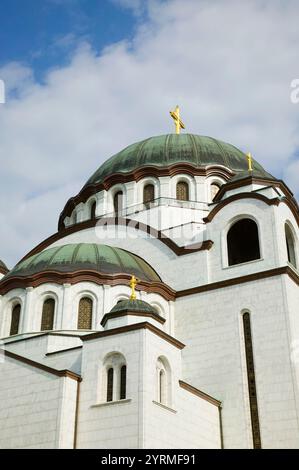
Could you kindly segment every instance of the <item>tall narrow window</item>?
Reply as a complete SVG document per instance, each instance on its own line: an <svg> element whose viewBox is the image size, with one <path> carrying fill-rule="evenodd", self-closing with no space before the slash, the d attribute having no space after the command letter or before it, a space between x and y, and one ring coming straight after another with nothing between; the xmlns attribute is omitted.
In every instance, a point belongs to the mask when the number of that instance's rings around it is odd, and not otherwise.
<svg viewBox="0 0 299 470"><path fill-rule="evenodd" d="M90 217L91 219L95 219L96 217L96 201L95 201L91 204L90 213Z"/></svg>
<svg viewBox="0 0 299 470"><path fill-rule="evenodd" d="M251 422L253 441L253 446L256 450L261 448L261 441L259 420L257 399L256 388L255 375L254 364L253 351L251 329L250 319L250 315L248 312L243 314L243 324L244 332L245 348L246 358L247 374L248 382L249 402L250 406Z"/></svg>
<svg viewBox="0 0 299 470"><path fill-rule="evenodd" d="M188 201L189 199L189 186L187 182L181 181L177 183L176 190L176 199L183 201Z"/></svg>
<svg viewBox="0 0 299 470"><path fill-rule="evenodd" d="M291 229L288 224L285 224L285 234L287 250L288 262L292 264L296 269L297 266L296 261L295 244L294 237Z"/></svg>
<svg viewBox="0 0 299 470"><path fill-rule="evenodd" d="M22 305L18 304L13 307L11 319L10 334L11 335L19 334L18 333L19 329L20 317L21 310L21 306Z"/></svg>
<svg viewBox="0 0 299 470"><path fill-rule="evenodd" d="M78 319L77 328L80 329L91 329L92 327L92 320L93 300L88 297L84 297L80 299L78 310Z"/></svg>
<svg viewBox="0 0 299 470"><path fill-rule="evenodd" d="M126 365L123 365L120 370L120 399L125 399L126 397Z"/></svg>
<svg viewBox="0 0 299 470"><path fill-rule="evenodd" d="M107 372L107 402L109 402L113 400L113 377L114 373L113 368L109 368Z"/></svg>
<svg viewBox="0 0 299 470"><path fill-rule="evenodd" d="M122 191L118 191L114 196L114 210L116 214L119 214L123 207L123 193Z"/></svg>
<svg viewBox="0 0 299 470"><path fill-rule="evenodd" d="M41 331L52 330L53 330L54 320L55 304L55 300L51 298L50 298L46 300L45 301L43 305L42 316L41 327Z"/></svg>
<svg viewBox="0 0 299 470"><path fill-rule="evenodd" d="M162 404L166 404L166 375L164 370L160 370L159 373L159 402Z"/></svg>
<svg viewBox="0 0 299 470"><path fill-rule="evenodd" d="M155 190L154 185L150 184L148 184L144 186L143 195L143 203L146 204L150 203L151 202L155 199Z"/></svg>
<svg viewBox="0 0 299 470"><path fill-rule="evenodd" d="M227 236L228 262L229 265L233 265L258 259L260 258L260 251L258 231L257 224L253 220L249 219L243 219L236 222L229 230Z"/></svg>

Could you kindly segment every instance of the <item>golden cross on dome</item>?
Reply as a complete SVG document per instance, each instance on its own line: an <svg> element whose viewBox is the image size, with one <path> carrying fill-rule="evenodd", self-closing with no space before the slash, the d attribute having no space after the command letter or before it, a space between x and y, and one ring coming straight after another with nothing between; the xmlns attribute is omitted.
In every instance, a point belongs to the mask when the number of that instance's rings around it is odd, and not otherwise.
<svg viewBox="0 0 299 470"><path fill-rule="evenodd" d="M183 129L185 129L185 126L183 122L181 121L180 116L180 111L179 106L176 106L175 110L170 112L171 117L174 119L175 124L176 134L180 134L180 130Z"/></svg>
<svg viewBox="0 0 299 470"><path fill-rule="evenodd" d="M135 288L137 284L138 280L133 274L132 276L129 284L131 288L131 291L130 300L136 300L136 295Z"/></svg>
<svg viewBox="0 0 299 470"><path fill-rule="evenodd" d="M253 171L252 162L253 158L252 160L252 156L250 152L247 153L248 167L248 171Z"/></svg>

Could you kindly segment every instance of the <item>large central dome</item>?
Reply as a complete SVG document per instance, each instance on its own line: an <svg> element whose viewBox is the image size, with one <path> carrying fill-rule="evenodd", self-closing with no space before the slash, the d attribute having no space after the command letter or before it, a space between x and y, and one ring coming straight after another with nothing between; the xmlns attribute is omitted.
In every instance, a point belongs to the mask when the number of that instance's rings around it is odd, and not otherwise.
<svg viewBox="0 0 299 470"><path fill-rule="evenodd" d="M248 169L248 165L246 155L240 150L232 145L210 137L191 134L166 134L168 135L155 136L133 144L120 151L109 159L91 176L86 185L101 183L106 177L116 173L127 173L143 167L150 166L162 168L171 166L177 163L188 163L192 165L196 168L203 168L209 165L222 165L237 173ZM268 178L272 176L265 171L261 165L254 160L253 163L254 170L262 177Z"/></svg>

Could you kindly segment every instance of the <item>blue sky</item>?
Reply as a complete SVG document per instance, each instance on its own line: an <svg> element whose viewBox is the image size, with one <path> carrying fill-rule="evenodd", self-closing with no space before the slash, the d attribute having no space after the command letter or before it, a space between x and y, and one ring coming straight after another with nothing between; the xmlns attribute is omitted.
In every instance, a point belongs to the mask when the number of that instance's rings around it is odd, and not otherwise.
<svg viewBox="0 0 299 470"><path fill-rule="evenodd" d="M271 174L284 179L298 197L299 191L299 105L291 102L291 81L299 77L299 15L298 0L224 0L1 0L0 57L0 78L6 85L6 104L0 104L0 219L0 256L10 267L42 240L56 231L59 214L68 198L76 194L99 166L109 157L127 145L151 136L174 131L169 112L176 104L180 105L187 132L211 136L228 142L253 155Z"/></svg>
<svg viewBox="0 0 299 470"><path fill-rule="evenodd" d="M1 0L1 17L5 20L1 22L0 37L1 50L0 55L0 67L11 61L16 61L28 64L33 67L36 78L42 80L44 72L49 68L62 66L69 59L69 55L79 40L86 39L95 49L99 51L106 46L124 39L130 39L133 35L138 20L132 9L122 7L119 3L108 0Z"/></svg>

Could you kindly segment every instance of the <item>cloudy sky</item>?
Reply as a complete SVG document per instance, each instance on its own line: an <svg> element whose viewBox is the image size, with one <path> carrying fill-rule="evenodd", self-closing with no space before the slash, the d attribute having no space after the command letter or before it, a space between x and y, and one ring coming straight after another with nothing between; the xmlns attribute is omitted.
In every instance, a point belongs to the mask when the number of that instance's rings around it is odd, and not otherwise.
<svg viewBox="0 0 299 470"><path fill-rule="evenodd" d="M1 0L0 57L0 77L6 84L6 104L0 104L0 217L0 256L10 267L39 242L56 231L59 214L68 198L77 193L89 177L104 160L125 146L149 136L171 132L173 128L168 112L178 103L189 132L212 136L234 144L245 151L251 151L257 160L276 176L284 179L298 197L299 193L299 105L291 102L291 82L299 76L299 5L297 0L143 0Z"/></svg>

